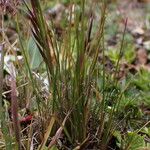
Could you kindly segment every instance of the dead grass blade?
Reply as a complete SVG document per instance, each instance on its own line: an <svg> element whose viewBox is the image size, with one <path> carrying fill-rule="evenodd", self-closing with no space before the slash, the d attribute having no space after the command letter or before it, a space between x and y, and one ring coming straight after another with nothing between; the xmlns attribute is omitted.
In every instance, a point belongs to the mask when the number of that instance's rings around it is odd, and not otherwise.
<svg viewBox="0 0 150 150"><path fill-rule="evenodd" d="M49 145L48 147L49 149L53 147L51 146L54 146L59 138L60 138L61 135L65 125L67 119L70 114L69 112L64 119L62 123L62 125L57 131L55 135L52 139L52 140Z"/></svg>
<svg viewBox="0 0 150 150"><path fill-rule="evenodd" d="M79 145L72 150L81 150L86 148L86 147L89 143L89 134L86 139Z"/></svg>
<svg viewBox="0 0 150 150"><path fill-rule="evenodd" d="M39 149L40 150L44 150L45 145L48 139L51 132L56 119L55 120L55 116L52 116L52 117L50 121L49 125L45 134L41 145Z"/></svg>

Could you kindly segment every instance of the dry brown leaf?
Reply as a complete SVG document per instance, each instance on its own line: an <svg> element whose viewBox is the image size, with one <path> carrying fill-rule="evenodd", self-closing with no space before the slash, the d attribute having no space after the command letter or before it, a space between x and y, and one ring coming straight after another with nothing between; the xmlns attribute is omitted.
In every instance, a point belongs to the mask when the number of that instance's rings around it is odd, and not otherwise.
<svg viewBox="0 0 150 150"><path fill-rule="evenodd" d="M138 28L136 28L131 32L135 35L142 35L146 32L140 27L136 27Z"/></svg>
<svg viewBox="0 0 150 150"><path fill-rule="evenodd" d="M144 49L142 48L138 50L137 53L137 64L141 65L145 65L147 62L148 58L147 51Z"/></svg>

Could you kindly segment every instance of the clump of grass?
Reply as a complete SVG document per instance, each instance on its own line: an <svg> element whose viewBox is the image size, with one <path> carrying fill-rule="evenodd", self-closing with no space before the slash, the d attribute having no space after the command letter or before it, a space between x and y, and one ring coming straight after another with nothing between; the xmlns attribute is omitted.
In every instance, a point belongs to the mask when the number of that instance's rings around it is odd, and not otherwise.
<svg viewBox="0 0 150 150"><path fill-rule="evenodd" d="M113 89L106 94L105 92L106 84L105 59L104 32L106 13L107 8L106 3L98 3L101 9L101 18L99 22L99 26L96 32L92 38L91 36L93 20L93 16L90 17L90 21L85 15L85 5L86 1L84 0L79 2L80 11L75 11L74 7L76 8L77 4L75 3L72 4L69 10L69 15L66 21L67 25L60 41L55 34L55 27L52 20L48 23L45 19L39 0L35 1L31 0L31 7L24 1L28 11L27 15L31 23L31 28L32 34L45 63L47 70L47 74L49 81L49 91L50 95L49 99L49 104L46 109L50 109L48 115L54 115L61 120L70 112L70 113L67 119L63 124L64 132L68 138L68 139L74 146L79 144L82 147L90 138L86 138L88 134L88 126L91 114L92 105L94 101L93 96L95 92L99 95L103 95L98 106L99 112L98 110L99 129L97 130L97 134L99 137L99 145L105 149L106 149L112 134L115 124L114 120L116 113L116 108L121 97L117 92L116 96ZM111 107L110 114L107 113L108 109L106 104L107 100L112 98L114 96L116 100L114 100L115 104ZM98 59L100 53L102 53L103 58L101 68ZM98 83L99 77L101 77L103 82L100 90ZM118 60L114 77L115 78L118 71L119 61ZM38 106L43 110L40 100ZM114 80L114 87L118 83ZM121 56L123 45L121 47L120 54ZM108 122L106 122L106 118L108 115ZM75 22L72 26L72 19Z"/></svg>
<svg viewBox="0 0 150 150"><path fill-rule="evenodd" d="M50 102L51 108L51 113L59 115L63 118L65 114L71 111L70 117L67 121L68 130L69 134L73 132L76 133L68 136L71 137L70 141L83 141L86 136L86 128L88 120L87 116L89 112L88 107L90 100L90 96L89 96L91 89L92 77L92 73L94 69L96 62L98 51L91 62L87 61L89 57L86 50L89 43L85 41L91 38L87 39L86 28L87 20L85 23L84 14L85 1L81 2L81 13L75 14L75 24L73 28L71 25L72 17L74 12L72 12L73 7L70 10L70 14L66 31L61 42L57 40L54 30L53 24L51 21L51 27L47 24L42 13L41 7L39 1L31 1L31 9L26 5L28 9L29 14L28 15L29 19L31 20L32 26L31 30L40 52L46 65L48 69L49 85L49 90L51 94ZM90 35L91 29L89 29L89 37ZM90 46L89 49L93 49ZM91 63L88 66L87 63Z"/></svg>
<svg viewBox="0 0 150 150"><path fill-rule="evenodd" d="M94 16L86 17L86 0L80 0L77 2L71 3L66 16L63 31L60 38L58 38L53 20L46 20L39 0L31 0L28 2L24 0L24 3L26 7L26 15L29 21L30 21L31 35L35 41L44 62L44 70L47 74L48 82L48 96L43 100L41 86L34 76L28 61L28 57L22 36L18 19L17 22L17 26L19 39L27 70L26 77L31 79L28 85L32 90L30 91L35 99L37 105L34 106L37 115L31 124L29 130L24 137L28 136L28 147L34 147L34 142L29 140L34 138L36 132L41 132L38 143L38 148L42 150L46 145L49 149L56 145L58 140L63 136L62 147L68 147L76 150L79 149L93 148L95 143L97 149L98 148L103 150L107 149L113 136L114 131L121 121L117 123L118 110L122 96L127 88L128 84L123 90L118 88L119 84L117 77L119 70L119 63L122 56L124 39L127 23L126 21L118 59L113 74L111 75L107 73L105 63L106 63L105 50L105 38L104 34L107 9L107 3L103 2L94 2L92 8L94 9L96 4L99 8L100 12L100 20L97 22L98 26L96 31L93 31ZM20 136L18 118L16 110L17 102L12 103L12 110L14 121L17 142L20 148L26 140ZM15 88L16 89L15 81L13 78L12 85L12 99L16 100ZM39 128L37 130L33 127L37 120Z"/></svg>

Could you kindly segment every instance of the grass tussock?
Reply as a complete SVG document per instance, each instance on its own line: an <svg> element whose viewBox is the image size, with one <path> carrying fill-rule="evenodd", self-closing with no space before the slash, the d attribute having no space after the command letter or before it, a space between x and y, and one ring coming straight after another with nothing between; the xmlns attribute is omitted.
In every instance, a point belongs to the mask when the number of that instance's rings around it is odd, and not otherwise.
<svg viewBox="0 0 150 150"><path fill-rule="evenodd" d="M120 43L119 56L117 60L113 65L113 72L111 75L106 66L107 60L106 54L107 48L105 42L105 27L107 16L107 2L93 2L91 9L91 13L94 9L98 8L100 16L96 22L93 12L88 16L86 12L86 0L73 1L69 6L66 15L63 19L64 21L62 26L63 30L59 35L57 31L56 25L52 18L47 19L42 7L42 3L38 0L32 0L28 1L24 0L20 9L17 10L22 13L15 16L16 20L15 24L18 34L19 45L24 59L24 65L20 64L23 71L19 71L16 73L22 77L18 78L14 76L15 70L12 71L11 78L11 117L5 117L9 114L4 114L2 100L3 87L0 87L0 102L2 134L4 141L1 148L12 149L9 147L14 147L19 150L24 149L37 149L42 150L51 149L71 149L75 150L84 149L99 149L106 150L112 148L117 149L118 145L113 140L117 137L121 144L121 133L117 134L123 123L128 114L120 119L120 114L121 102L124 98L130 82L124 85L124 88L119 88L121 84L118 78L120 67L120 62L123 56L124 44L127 23L127 19L124 24L124 31L122 31L122 39ZM33 49L35 53L39 53L42 60L37 70L31 69L29 53L27 50L26 38L32 38L35 45ZM137 134L146 126L144 125L141 129L134 133L136 135L127 135L130 137L123 137L127 142L121 147L125 150L130 150L131 144ZM17 91L22 92L25 103L26 112L24 113L19 110L21 104L17 101ZM0 66L0 82L3 83L3 74L4 60L1 59ZM24 17L29 26L26 31L21 31L25 28L20 21L20 17ZM20 121L19 113L23 115L27 113L28 117L26 117ZM5 133L15 136L9 140ZM6 127L2 127L4 123L7 123ZM48 83L44 83L44 77ZM17 84L21 84L21 87L17 87ZM3 53L1 53L1 57L4 58ZM95 29L95 21L97 25ZM20 66L16 64L16 68ZM11 126L10 122L14 123ZM38 56L35 60L40 58ZM43 79L41 76L44 74Z"/></svg>

